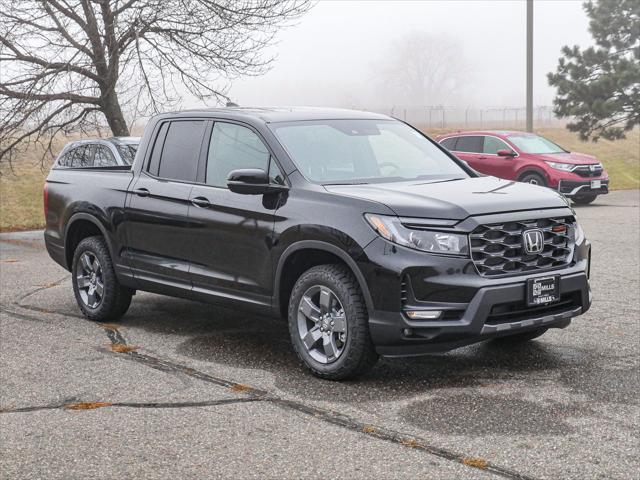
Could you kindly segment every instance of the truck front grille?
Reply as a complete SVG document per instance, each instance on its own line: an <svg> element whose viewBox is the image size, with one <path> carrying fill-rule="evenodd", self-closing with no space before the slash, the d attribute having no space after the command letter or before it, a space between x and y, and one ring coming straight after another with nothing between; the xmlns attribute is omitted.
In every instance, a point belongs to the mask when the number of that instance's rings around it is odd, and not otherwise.
<svg viewBox="0 0 640 480"><path fill-rule="evenodd" d="M478 227L470 234L471 250L472 259L481 276L495 276L547 270L568 265L572 259L575 242L574 221L572 217L560 217L482 225ZM523 232L530 229L541 229L544 237L544 246L542 252L535 254L528 254L523 251Z"/></svg>

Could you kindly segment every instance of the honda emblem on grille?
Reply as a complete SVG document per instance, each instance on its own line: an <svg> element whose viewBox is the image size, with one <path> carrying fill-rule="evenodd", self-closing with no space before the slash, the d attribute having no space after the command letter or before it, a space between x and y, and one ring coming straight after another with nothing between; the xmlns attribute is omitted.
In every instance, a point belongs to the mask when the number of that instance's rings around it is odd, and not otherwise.
<svg viewBox="0 0 640 480"><path fill-rule="evenodd" d="M543 232L539 229L533 229L522 232L524 252L527 254L537 254L542 252L544 248L544 237Z"/></svg>
<svg viewBox="0 0 640 480"><path fill-rule="evenodd" d="M591 172L594 172L596 169L596 165L590 165L589 168Z"/></svg>

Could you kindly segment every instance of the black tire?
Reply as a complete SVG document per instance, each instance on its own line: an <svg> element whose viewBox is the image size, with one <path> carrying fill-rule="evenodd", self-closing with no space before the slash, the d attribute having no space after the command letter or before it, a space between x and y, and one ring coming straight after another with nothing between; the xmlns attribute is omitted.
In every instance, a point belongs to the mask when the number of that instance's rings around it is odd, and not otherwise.
<svg viewBox="0 0 640 480"><path fill-rule="evenodd" d="M597 197L597 195L583 195L585 196L581 196L573 198L572 199L573 202L580 205L586 205L592 203Z"/></svg>
<svg viewBox="0 0 640 480"><path fill-rule="evenodd" d="M543 176L537 173L533 172L528 172L530 173L526 173L520 177L519 181L524 183L528 183L532 184L547 187L547 182Z"/></svg>
<svg viewBox="0 0 640 480"><path fill-rule="evenodd" d="M82 313L89 319L93 321L106 321L118 319L125 314L129 307L133 293L131 289L121 286L116 277L109 251L104 238L100 236L94 236L83 239L78 245L74 253L72 268L72 280L74 295ZM80 283L90 278L83 266L82 262L83 257L97 259L98 263L97 272L93 277L98 277L102 285L102 295L94 296L95 302L88 302L85 287L81 287Z"/></svg>
<svg viewBox="0 0 640 480"><path fill-rule="evenodd" d="M527 342L539 337L545 333L549 328L540 328L535 330L534 330L512 335L497 338L493 340L493 342L502 346L517 345Z"/></svg>
<svg viewBox="0 0 640 480"><path fill-rule="evenodd" d="M368 371L376 362L378 357L371 339L368 324L368 315L363 296L357 281L349 269L343 265L334 264L316 266L303 273L294 285L290 298L288 312L288 321L290 334L294 350L303 364L315 375L321 378L331 380L343 380L356 377ZM329 363L322 363L313 358L309 350L305 345L301 337L299 322L300 307L304 294L317 287L329 289L338 301L343 313L346 325L346 339L342 345L342 350L338 357Z"/></svg>

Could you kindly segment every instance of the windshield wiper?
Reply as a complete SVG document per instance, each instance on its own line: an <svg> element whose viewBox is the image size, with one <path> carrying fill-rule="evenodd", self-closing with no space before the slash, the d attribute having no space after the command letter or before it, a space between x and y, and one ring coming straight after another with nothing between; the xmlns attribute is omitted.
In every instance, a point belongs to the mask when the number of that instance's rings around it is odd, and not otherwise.
<svg viewBox="0 0 640 480"><path fill-rule="evenodd" d="M324 186L349 185L366 185L370 183L362 181L357 181L355 182L341 182L329 183L325 183L321 184Z"/></svg>

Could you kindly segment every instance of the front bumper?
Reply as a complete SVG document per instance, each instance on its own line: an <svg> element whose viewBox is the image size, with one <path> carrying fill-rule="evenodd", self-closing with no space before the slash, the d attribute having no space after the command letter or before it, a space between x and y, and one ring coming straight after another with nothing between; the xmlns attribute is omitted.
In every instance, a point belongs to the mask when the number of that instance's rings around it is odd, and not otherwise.
<svg viewBox="0 0 640 480"><path fill-rule="evenodd" d="M567 180L560 180L558 184L558 192L567 197L575 197L591 195L600 195L609 193L609 179L603 180L595 179L600 181L600 188L592 188L592 180L583 180L579 181Z"/></svg>
<svg viewBox="0 0 640 480"><path fill-rule="evenodd" d="M551 271L503 278L487 278L479 275L470 259L431 255L395 246L381 239L377 239L365 249L370 261L363 272L370 288L374 307L369 320L370 332L378 353L384 356L412 356L445 351L493 338L543 328L563 328L569 325L572 318L588 311L592 300L588 277L591 245L586 241L576 246L572 263L567 267ZM545 275L560 275L560 301L546 306L532 308L526 306L526 279ZM405 310L440 309L445 313L439 320L413 320L406 317Z"/></svg>

